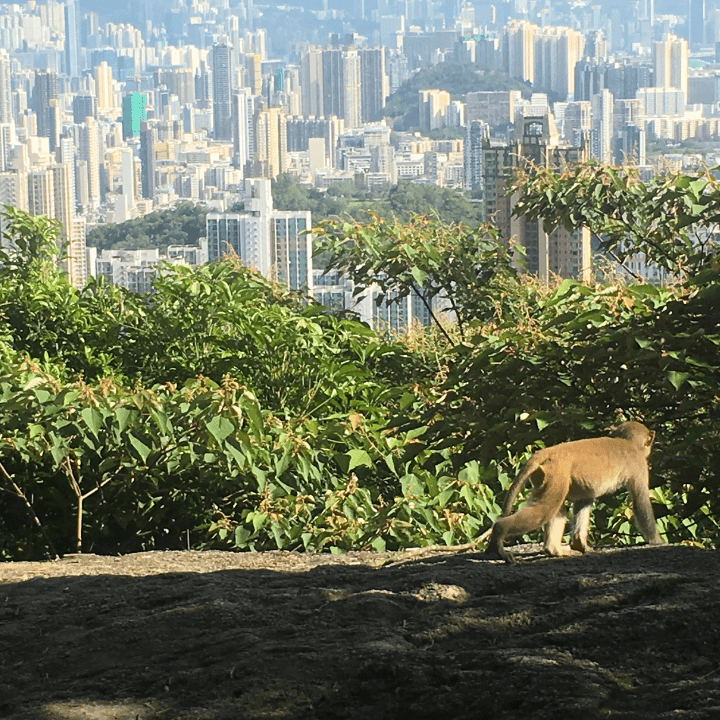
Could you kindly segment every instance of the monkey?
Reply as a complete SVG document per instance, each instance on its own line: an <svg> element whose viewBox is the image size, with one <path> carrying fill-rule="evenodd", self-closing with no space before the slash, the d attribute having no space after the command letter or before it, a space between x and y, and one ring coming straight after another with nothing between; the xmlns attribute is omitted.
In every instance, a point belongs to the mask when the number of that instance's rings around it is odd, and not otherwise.
<svg viewBox="0 0 720 720"><path fill-rule="evenodd" d="M636 521L645 540L652 545L665 543L657 529L649 495L649 474L647 461L655 434L639 422L629 421L621 424L607 437L571 441L540 450L532 455L510 487L504 500L501 517L494 524L486 554L499 557L512 565L515 557L503 547L506 537L521 535L545 526L545 551L552 556L570 555L573 550L585 553L592 550L587 541L591 510L595 499L624 487L629 489ZM572 503L574 515L570 548L562 545L566 516L564 506L566 500ZM529 478L534 487L526 505L511 515L512 505Z"/></svg>

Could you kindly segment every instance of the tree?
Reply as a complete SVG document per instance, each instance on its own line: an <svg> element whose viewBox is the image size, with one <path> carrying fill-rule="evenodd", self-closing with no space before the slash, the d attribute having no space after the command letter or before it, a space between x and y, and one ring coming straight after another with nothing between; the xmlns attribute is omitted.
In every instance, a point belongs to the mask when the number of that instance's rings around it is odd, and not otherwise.
<svg viewBox="0 0 720 720"><path fill-rule="evenodd" d="M201 237L205 236L205 218L208 211L207 206L183 201L170 210L161 210L118 224L106 224L96 226L89 231L87 241L89 245L94 245L101 251L105 249L148 249L157 248L162 252L166 252L168 245L198 245Z"/></svg>
<svg viewBox="0 0 720 720"><path fill-rule="evenodd" d="M448 224L416 214L407 225L373 216L368 224L322 221L312 230L316 234L318 250L327 255L327 266L349 276L354 281L354 295L364 294L373 284L383 290L377 301L397 302L413 293L421 299L437 327L452 345L452 341L438 315L438 306L445 306L456 322L462 338L467 339L467 327L474 322L485 322L495 315L502 291L512 293L518 282L518 275L512 264L512 253L498 239L497 231L488 225L472 230L458 224Z"/></svg>
<svg viewBox="0 0 720 720"><path fill-rule="evenodd" d="M708 171L693 175L671 173L655 176L647 183L642 180L637 169L630 167L620 169L589 162L557 174L545 168L533 168L530 175L521 172L516 178L511 189L522 194L513 211L534 220L542 218L547 232L560 225L571 231L585 224L600 238L600 248L621 263L633 255L642 254L672 276L690 279L694 284L712 275L712 267L717 254L717 232L720 221L720 181Z"/></svg>
<svg viewBox="0 0 720 720"><path fill-rule="evenodd" d="M428 68L424 68L416 72L389 97L384 112L386 117L395 118L394 130L406 130L419 127L418 94L421 89L438 89L448 91L454 99L462 99L468 92L483 91L520 90L528 97L532 91L530 86L510 77L505 73L497 71L486 71L473 64L461 64L451 61L446 61Z"/></svg>

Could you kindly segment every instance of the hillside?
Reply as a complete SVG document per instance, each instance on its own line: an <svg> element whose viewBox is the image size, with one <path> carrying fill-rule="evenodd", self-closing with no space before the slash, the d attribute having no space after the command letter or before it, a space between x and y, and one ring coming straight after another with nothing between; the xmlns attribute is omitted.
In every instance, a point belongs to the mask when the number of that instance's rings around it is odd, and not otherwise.
<svg viewBox="0 0 720 720"><path fill-rule="evenodd" d="M678 546L605 550L586 557L547 559L525 545L525 560L513 568L475 554L352 553L336 556L326 554L187 552L145 553L121 557L71 556L57 562L0 564L0 715L15 720L60 720L281 718L285 719L516 718L712 718L720 713L720 628L716 607L720 583L720 555L714 551Z"/></svg>

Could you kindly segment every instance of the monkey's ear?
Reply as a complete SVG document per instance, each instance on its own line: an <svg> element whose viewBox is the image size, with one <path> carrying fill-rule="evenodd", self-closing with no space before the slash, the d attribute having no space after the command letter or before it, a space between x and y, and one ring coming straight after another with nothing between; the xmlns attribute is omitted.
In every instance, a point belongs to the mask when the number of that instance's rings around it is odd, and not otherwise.
<svg viewBox="0 0 720 720"><path fill-rule="evenodd" d="M649 433L648 439L646 443L647 447L651 446L654 440L655 436L655 431L651 430Z"/></svg>

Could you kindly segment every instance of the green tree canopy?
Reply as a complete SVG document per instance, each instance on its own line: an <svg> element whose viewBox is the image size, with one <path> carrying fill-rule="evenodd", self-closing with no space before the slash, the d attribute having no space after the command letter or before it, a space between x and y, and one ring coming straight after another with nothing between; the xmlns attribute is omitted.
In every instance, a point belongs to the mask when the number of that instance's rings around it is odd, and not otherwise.
<svg viewBox="0 0 720 720"><path fill-rule="evenodd" d="M454 100L463 100L468 92L485 91L521 90L528 98L532 91L530 86L510 77L504 72L483 70L472 64L462 64L452 61L446 61L430 67L418 70L389 97L384 112L385 117L395 118L394 130L407 130L419 127L419 113L418 92L424 89L438 89L448 91Z"/></svg>
<svg viewBox="0 0 720 720"><path fill-rule="evenodd" d="M106 249L159 249L163 254L169 245L198 245L200 238L205 236L205 219L208 209L205 205L183 201L171 209L155 211L144 216L118 224L109 223L93 227L88 234L87 245L98 247L99 252Z"/></svg>

